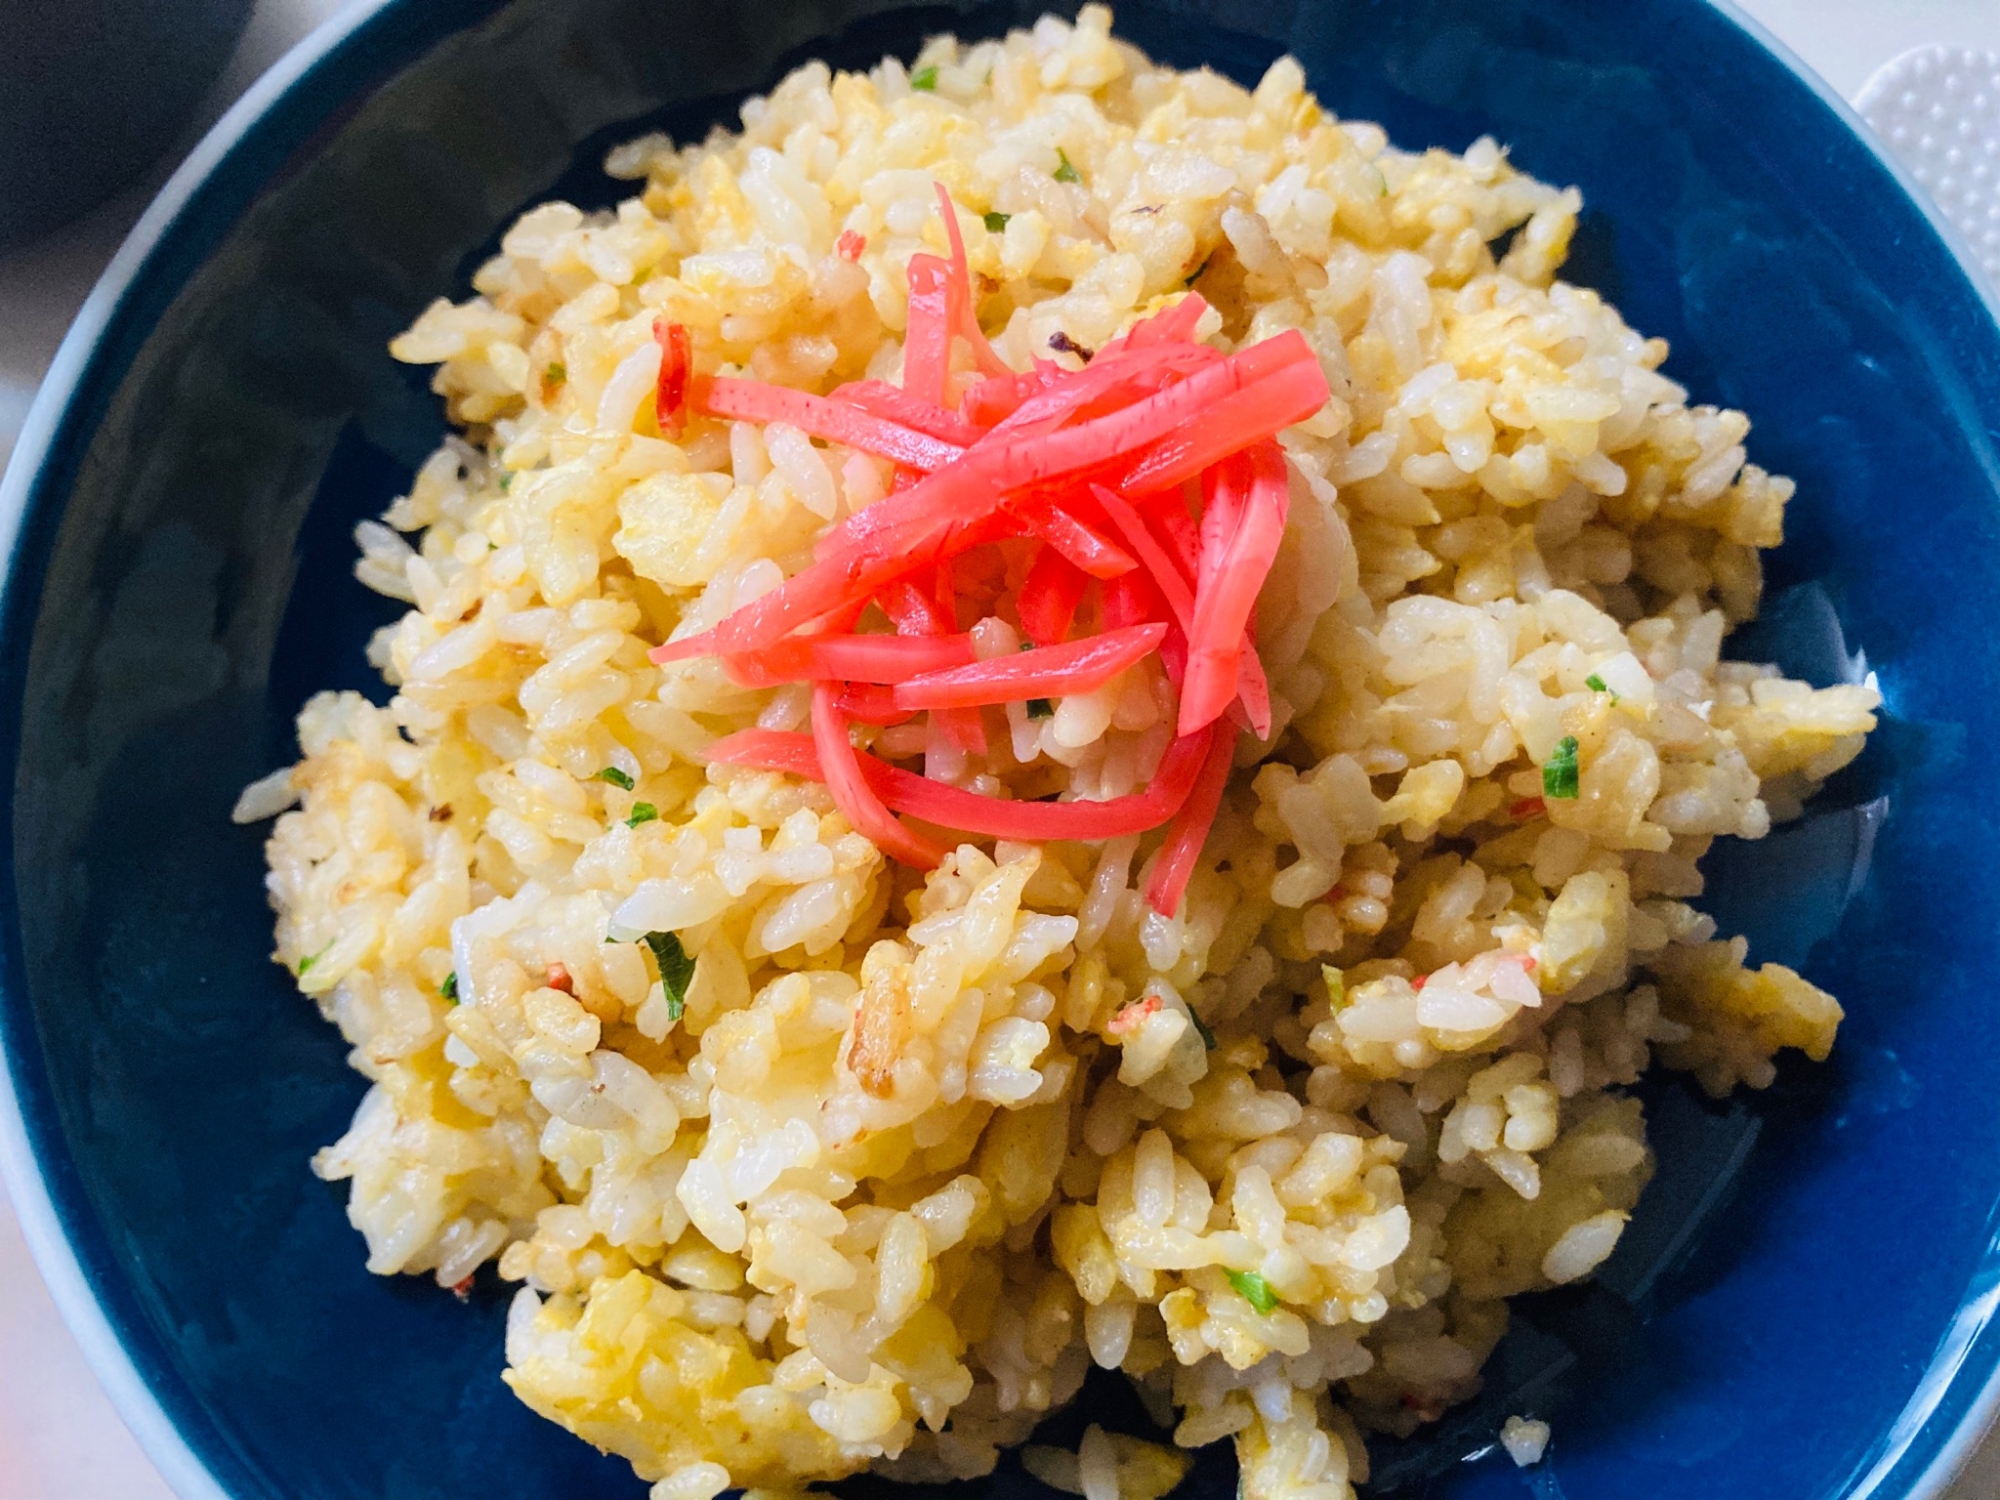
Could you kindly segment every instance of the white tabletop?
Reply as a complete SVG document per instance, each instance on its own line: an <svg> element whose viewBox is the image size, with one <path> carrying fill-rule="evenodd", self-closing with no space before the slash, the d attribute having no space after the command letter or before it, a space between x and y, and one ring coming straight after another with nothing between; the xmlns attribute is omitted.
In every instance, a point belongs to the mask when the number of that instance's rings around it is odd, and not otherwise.
<svg viewBox="0 0 2000 1500"><path fill-rule="evenodd" d="M28 1256L15 1221L0 1197L0 1500L171 1500L171 1493L122 1426L65 1330ZM73 312L166 171L163 166L149 182L45 243L0 258L0 462L4 462L29 401ZM1738 0L1850 99L1878 66L1910 47L1931 43L2000 50L2000 0ZM249 31L209 103L204 119L211 120L278 55L341 5L341 0L258 0ZM1990 1500L2000 1493L2000 1441L1994 1441L1976 1460L1947 1500Z"/></svg>

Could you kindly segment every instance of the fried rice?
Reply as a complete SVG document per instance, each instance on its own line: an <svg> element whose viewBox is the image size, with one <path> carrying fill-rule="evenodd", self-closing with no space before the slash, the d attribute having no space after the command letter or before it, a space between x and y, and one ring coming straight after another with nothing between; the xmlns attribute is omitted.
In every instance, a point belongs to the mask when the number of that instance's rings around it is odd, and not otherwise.
<svg viewBox="0 0 2000 1500"><path fill-rule="evenodd" d="M698 146L647 136L607 160L634 194L604 213L548 202L519 218L463 303L437 302L391 348L434 376L457 428L383 518L358 528L360 581L410 606L369 648L394 697L321 693L299 715L300 761L246 791L239 818L278 817L268 848L279 960L342 1033L370 1086L349 1129L312 1166L343 1183L373 1271L463 1287L482 1265L513 1285L505 1379L529 1407L632 1463L659 1500L705 1500L736 1485L786 1492L869 1468L908 1480L981 1475L1075 1393L1090 1365L1125 1371L1173 1444L1090 1429L1078 1452L1026 1449L1035 1476L1093 1500L1152 1500L1181 1479L1188 1449L1232 1438L1246 1496L1346 1500L1367 1474L1363 1432L1408 1433L1475 1391L1515 1294L1585 1278L1611 1254L1652 1170L1635 1080L1657 1063L1717 1093L1768 1086L1783 1048L1824 1059L1842 1013L1831 997L1703 916L1701 858L1716 837L1758 838L1861 750L1879 700L1869 685L1814 687L1721 655L1730 628L1752 617L1793 484L1746 462L1744 415L1695 404L1599 295L1557 279L1581 199L1521 175L1494 141L1412 154L1323 110L1288 57L1254 87L1150 63L1093 7L993 41L940 39L860 75L807 64ZM784 426L702 419L663 437L653 400L656 319L687 327L698 366L808 390L901 373L909 257L946 250L936 184L958 204L984 330L1005 362L1070 366L1193 288L1209 303L1197 334L1222 351L1295 329L1311 344L1334 398L1284 435L1291 517L1255 619L1275 719L1268 739L1240 738L1221 807L1176 916L1142 899L1158 835L1044 844L965 840L927 875L888 861L815 781L705 762L719 736L806 723L801 687L742 688L710 658L654 665L648 649L705 629L800 568L825 526L890 492L892 466ZM1038 716L994 709L984 756L902 724L861 731L873 752L986 796L1118 797L1145 785L1172 735L1174 691L1152 658ZM673 934L695 966L677 977L645 935ZM1548 796L1568 755L1575 794Z"/></svg>

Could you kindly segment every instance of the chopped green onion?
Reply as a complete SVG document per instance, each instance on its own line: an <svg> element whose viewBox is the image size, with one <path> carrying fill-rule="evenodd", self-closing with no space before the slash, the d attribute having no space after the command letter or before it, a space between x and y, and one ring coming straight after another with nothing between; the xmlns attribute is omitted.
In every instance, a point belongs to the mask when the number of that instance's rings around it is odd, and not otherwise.
<svg viewBox="0 0 2000 1500"><path fill-rule="evenodd" d="M1068 183L1081 183L1080 175L1062 148L1058 146L1059 165L1053 174L1055 180Z"/></svg>
<svg viewBox="0 0 2000 1500"><path fill-rule="evenodd" d="M616 766L606 766L597 773L595 779L628 791L632 790L635 785L634 779Z"/></svg>
<svg viewBox="0 0 2000 1500"><path fill-rule="evenodd" d="M567 374L566 367L562 362L552 362L545 369L543 377L543 384L546 389L560 386L565 382Z"/></svg>
<svg viewBox="0 0 2000 1500"><path fill-rule="evenodd" d="M1346 989L1343 970L1335 966L1322 964L1322 974L1331 1008L1336 1014L1346 1006Z"/></svg>
<svg viewBox="0 0 2000 1500"><path fill-rule="evenodd" d="M514 477L513 470L502 471L498 483L498 487L503 494L508 492Z"/></svg>
<svg viewBox="0 0 2000 1500"><path fill-rule="evenodd" d="M1026 701L1025 708L1026 716L1032 720L1052 718L1055 711L1054 703L1048 698L1035 698ZM1034 649L1033 641L1023 640L1020 644L1020 650L1026 652Z"/></svg>
<svg viewBox="0 0 2000 1500"><path fill-rule="evenodd" d="M1211 1028L1190 1008L1188 1012L1189 1017L1197 1033L1202 1039L1205 1049L1212 1051L1218 1046L1217 1038Z"/></svg>
<svg viewBox="0 0 2000 1500"><path fill-rule="evenodd" d="M656 806L647 802L634 802L629 815L625 821L628 827L636 828L642 824L657 820L660 816Z"/></svg>
<svg viewBox="0 0 2000 1500"><path fill-rule="evenodd" d="M1267 1315L1277 1307L1279 1300L1277 1292L1260 1273L1229 1270L1226 1275L1232 1287L1249 1302L1259 1314Z"/></svg>
<svg viewBox="0 0 2000 1500"><path fill-rule="evenodd" d="M671 932L648 932L642 939L655 956L667 1005L669 1022L678 1022L684 1013L687 991L695 969L695 960L687 955L677 935Z"/></svg>
<svg viewBox="0 0 2000 1500"><path fill-rule="evenodd" d="M296 971L297 976L303 978L314 965L328 953L334 944L334 940L330 940L319 952L302 957L298 963Z"/></svg>
<svg viewBox="0 0 2000 1500"><path fill-rule="evenodd" d="M1573 736L1565 736L1558 744L1548 761L1542 767L1543 794L1545 798L1575 800L1579 795L1578 740Z"/></svg>
<svg viewBox="0 0 2000 1500"><path fill-rule="evenodd" d="M1012 216L995 211L984 214L983 221L986 228L990 233L998 234L1003 233Z"/></svg>
<svg viewBox="0 0 2000 1500"><path fill-rule="evenodd" d="M459 1003L459 987L457 974L455 970L447 974L441 985L439 992L442 998L453 1004Z"/></svg>
<svg viewBox="0 0 2000 1500"><path fill-rule="evenodd" d="M1586 678L1586 687L1595 692L1602 693L1610 691L1607 685L1599 674L1594 673Z"/></svg>
<svg viewBox="0 0 2000 1500"><path fill-rule="evenodd" d="M937 86L938 70L935 65L928 65L916 71L910 78L910 85L913 90L928 91L935 91Z"/></svg>

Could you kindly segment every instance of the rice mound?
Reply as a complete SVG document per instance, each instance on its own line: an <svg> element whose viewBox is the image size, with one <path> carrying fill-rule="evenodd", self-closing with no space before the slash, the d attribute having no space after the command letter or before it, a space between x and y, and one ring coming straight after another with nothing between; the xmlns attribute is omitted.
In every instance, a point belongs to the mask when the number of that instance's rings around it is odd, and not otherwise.
<svg viewBox="0 0 2000 1500"><path fill-rule="evenodd" d="M1514 1294L1588 1276L1611 1252L1651 1170L1640 1103L1622 1093L1655 1060L1718 1093L1770 1084L1780 1049L1826 1057L1841 1008L1783 966L1756 967L1692 905L1712 838L1759 837L1861 749L1879 699L1868 684L1816 688L1718 656L1729 628L1752 617L1792 484L1745 462L1743 415L1696 405L1658 370L1666 354L1591 292L1555 280L1581 201L1515 172L1494 142L1411 155L1321 110L1288 57L1254 88L1150 64L1096 8L991 42L936 41L860 76L808 64L698 147L647 137L608 159L639 191L604 214L548 203L519 219L463 304L436 303L391 348L426 365L459 427L380 523L359 527L361 581L412 606L370 649L395 697L321 693L299 715L302 761L248 790L239 817L279 816L268 850L279 959L342 1032L371 1088L316 1172L346 1182L371 1269L460 1285L489 1260L513 1283L505 1379L529 1406L656 1479L655 1500L706 1500L733 1485L784 1491L869 1468L913 1480L984 1474L1097 1365L1124 1369L1183 1449L1233 1437L1247 1496L1343 1500L1366 1474L1362 1430L1406 1433L1474 1391ZM657 435L648 352L657 315L689 327L699 363L811 389L899 373L908 257L945 248L933 182L956 198L994 347L1012 364L1101 344L1194 284L1213 306L1199 332L1222 349L1301 329L1336 399L1286 436L1293 518L1257 618L1276 716L1273 743L1241 742L1221 815L1174 920L1139 895L1157 835L1091 844L964 843L928 878L887 862L814 783L702 763L720 734L805 721L803 692L737 688L711 660L652 666L648 648L703 629L804 564L820 529L888 491L889 466L783 429L698 420L675 442ZM896 728L865 731L875 750L991 795L1114 797L1144 784L1172 736L1172 696L1153 659L1039 720L1014 707L983 760ZM1091 1500L1152 1500L1182 1477L1184 1454L1093 1428L1078 1454L1029 1449L1032 1471ZM699 962L677 1019L641 934L674 931ZM1577 740L1579 795L1544 798L1542 762Z"/></svg>

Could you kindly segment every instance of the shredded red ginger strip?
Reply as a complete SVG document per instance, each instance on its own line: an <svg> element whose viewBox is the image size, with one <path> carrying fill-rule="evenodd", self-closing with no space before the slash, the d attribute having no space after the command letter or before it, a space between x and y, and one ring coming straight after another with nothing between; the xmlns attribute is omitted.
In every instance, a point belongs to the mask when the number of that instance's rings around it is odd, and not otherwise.
<svg viewBox="0 0 2000 1500"><path fill-rule="evenodd" d="M1168 918L1177 914L1187 885L1220 806L1229 773L1236 735L1227 725L1217 723L1206 731L1209 737L1205 758L1190 792L1174 816L1164 842L1155 857L1146 892L1148 904ZM1185 735L1177 744L1189 741Z"/></svg>
<svg viewBox="0 0 2000 1500"><path fill-rule="evenodd" d="M1182 691L1185 657L1165 656L1177 648L1190 652L1196 600L1179 565L1153 535L1134 509L1114 492L1097 485L1092 492L1141 556L1154 592L1172 612L1180 631L1178 640L1171 639L1162 647L1175 688ZM1268 684L1257 652L1245 634L1235 658L1236 696L1242 702L1244 721L1259 738L1269 738L1271 721ZM1219 717L1230 708L1231 698L1226 695L1219 704L1203 705L1208 717L1192 724L1183 710L1178 731L1186 734ZM1120 619L1149 614L1152 608L1142 599L1119 596ZM1265 573L1257 573L1252 587L1261 586Z"/></svg>
<svg viewBox="0 0 2000 1500"><path fill-rule="evenodd" d="M1040 548L1016 594L1016 608L1024 633L1038 646L1052 646L1065 640L1091 579L1059 550L1051 545Z"/></svg>
<svg viewBox="0 0 2000 1500"><path fill-rule="evenodd" d="M1325 378L1301 336L1293 347L1307 355L1221 396L1203 412L1199 423L1184 424L1102 482L1134 495L1169 489L1197 477L1212 464L1251 443L1272 436L1319 411L1331 394ZM1249 354L1272 343L1290 342L1290 335L1281 335L1244 352ZM1280 411L1297 412L1288 420L1270 421L1272 413Z"/></svg>
<svg viewBox="0 0 2000 1500"><path fill-rule="evenodd" d="M1237 526L1246 489L1237 460L1231 459L1214 465L1203 473L1200 480L1201 513L1198 531L1198 566L1196 572L1196 588L1210 586Z"/></svg>
<svg viewBox="0 0 2000 1500"><path fill-rule="evenodd" d="M727 650L760 646L872 593L917 565L930 564L985 540L969 522L986 522L1010 491L1039 486L1132 454L1132 468L1176 485L1233 451L1304 419L1326 402L1326 380L1301 336L1291 331L1203 370L1114 416L989 448L982 442L903 493L879 501L827 534L839 549L723 621L711 642L674 642L653 660L677 660L720 645ZM1190 442L1184 428L1238 397L1254 399L1254 407L1234 413L1235 436ZM1266 401L1266 388L1275 388L1278 403Z"/></svg>
<svg viewBox="0 0 2000 1500"><path fill-rule="evenodd" d="M998 431L1010 428L1048 430L1110 415L1177 382L1191 372L1223 362L1230 357L1205 345L1150 345L1111 356L1099 355L1079 376L1101 371L1105 378L1097 389L1074 394L1064 387L1037 394L993 430Z"/></svg>
<svg viewBox="0 0 2000 1500"><path fill-rule="evenodd" d="M1083 372L1066 371L1051 361L1036 361L1033 370L1020 374L1005 370L969 387L961 401L961 412L971 420L986 425L999 425L1039 394L1068 391L1082 377L1089 377L1075 388L1074 405L1090 399L1115 380L1129 378L1133 372L1164 361L1177 364L1211 362L1222 357L1217 351L1189 342L1194 327L1209 306L1199 294L1189 293L1168 309L1136 323L1128 333L1103 347ZM1133 362L1120 357L1152 347L1147 358ZM1035 420L1035 412L1022 420Z"/></svg>
<svg viewBox="0 0 2000 1500"><path fill-rule="evenodd" d="M1148 497L1141 513L1150 529L1174 559L1184 577L1193 582L1199 576L1200 542L1196 522L1189 515L1180 489L1154 493Z"/></svg>
<svg viewBox="0 0 2000 1500"><path fill-rule="evenodd" d="M1157 590L1164 598L1183 634L1188 634L1194 612L1194 600L1184 575L1125 498L1101 485L1093 485L1092 494L1136 555Z"/></svg>
<svg viewBox="0 0 2000 1500"><path fill-rule="evenodd" d="M877 601L895 626L899 636L942 636L956 633L956 621L947 602L904 580L884 591ZM986 744L983 726L976 711L938 710L933 715L933 724L952 745L969 753L985 754Z"/></svg>
<svg viewBox="0 0 2000 1500"><path fill-rule="evenodd" d="M1055 370L1061 379L1035 391L989 429L989 439L1051 431L1077 422L1112 415L1190 373L1222 362L1229 357L1204 345L1158 345L1097 358L1080 371Z"/></svg>
<svg viewBox="0 0 2000 1500"><path fill-rule="evenodd" d="M671 436L681 433L685 423L687 390L692 371L691 340L687 329L682 325L656 319L653 326L654 337L661 347L662 355L656 390L656 416L661 432Z"/></svg>
<svg viewBox="0 0 2000 1500"><path fill-rule="evenodd" d="M1227 355L1193 340L1208 304L1192 294L1135 325L1077 372L1043 360L1023 374L1008 369L984 339L955 205L938 189L949 254L911 257L903 384L857 381L823 397L753 381L693 374L685 328L660 325L662 430L692 412L789 426L895 464L893 492L822 535L812 564L705 633L656 649L656 662L713 653L739 682L813 682L812 736L748 730L713 746L714 759L821 778L853 825L895 858L927 868L943 849L896 814L942 828L1020 839L1104 838L1169 825L1147 882L1147 899L1161 912L1177 911L1226 787L1238 724L1268 737L1271 704L1252 636L1254 604L1283 534L1288 486L1276 434L1320 409L1330 392L1311 347L1294 331ZM1107 802L1018 802L986 797L887 764L853 747L851 723L894 724L926 711L934 732L973 754L986 753L981 707L1093 691L1155 650L1180 695L1179 734L1147 791ZM1031 649L1000 659L973 661L954 577L962 577L976 614L1007 587ZM1009 537L1035 543L1025 577L987 554L960 575L953 559ZM895 623L895 636L853 633L871 603ZM981 378L953 381L951 360L963 338ZM1078 617L1095 620L1097 633L1069 641ZM1200 483L1199 521L1181 491ZM843 236L837 252L857 256L862 242Z"/></svg>
<svg viewBox="0 0 2000 1500"><path fill-rule="evenodd" d="M1166 616L1170 611L1148 572L1136 569L1109 582L1102 587L1100 599L1100 620L1103 629L1112 630ZM1170 633L1163 647L1170 646L1181 637L1177 630Z"/></svg>
<svg viewBox="0 0 2000 1500"><path fill-rule="evenodd" d="M913 398L941 407L945 405L952 331L951 308L951 266L933 255L920 253L911 257L908 264L907 324L905 332L902 386Z"/></svg>
<svg viewBox="0 0 2000 1500"><path fill-rule="evenodd" d="M1106 632L1069 643L1038 648L910 677L894 686L893 699L898 706L910 709L968 707L1089 693L1155 650L1168 629L1165 623L1153 622Z"/></svg>
<svg viewBox="0 0 2000 1500"><path fill-rule="evenodd" d="M906 540L911 522L919 533L950 521L980 517L1010 492L1091 474L1128 496L1175 486L1213 463L1314 413L1331 393L1303 335L1289 331L1191 372L1184 379L1115 412L1047 432L994 432L907 492L873 504L829 532L819 554L875 540ZM1217 410L1227 412L1231 426L1218 431L1212 427ZM782 589L757 602L775 608Z"/></svg>
<svg viewBox="0 0 2000 1500"><path fill-rule="evenodd" d="M991 348L978 324L967 258L953 203L941 183L936 186L950 251L948 260L922 253L911 257L907 267L908 307L904 347L903 390L914 398L940 408L947 408L953 340L962 337L970 346L976 363L987 376L1012 374Z"/></svg>
<svg viewBox="0 0 2000 1500"><path fill-rule="evenodd" d="M1223 715L1233 699L1241 700L1249 727L1260 739L1270 737L1271 716L1268 683L1258 655L1248 636L1247 616L1233 651L1220 653L1204 671L1212 673L1227 669L1231 688L1217 701L1208 685L1196 715L1189 714L1185 686L1176 681L1183 695L1178 732L1189 733ZM1185 573L1150 531L1136 511L1115 492L1095 485L1092 492L1121 531L1139 552L1189 646L1191 660L1197 627L1197 594L1191 592ZM1247 576L1252 604L1270 568L1268 558L1260 569ZM1279 540L1283 539L1283 512L1278 521Z"/></svg>
<svg viewBox="0 0 2000 1500"><path fill-rule="evenodd" d="M1199 293L1189 292L1167 308L1135 323L1120 339L1115 339L1097 352L1099 358L1125 349L1163 343L1190 343L1194 339L1196 327L1209 305Z"/></svg>
<svg viewBox="0 0 2000 1500"><path fill-rule="evenodd" d="M932 711L932 720L951 744L969 755L984 756L989 748L982 715L975 709L959 708L940 708ZM957 593L953 558L947 556L938 561L933 570L934 603L937 617L946 627L955 629L958 624Z"/></svg>
<svg viewBox="0 0 2000 1500"><path fill-rule="evenodd" d="M866 238L854 230L846 230L837 238L835 246L836 253L841 258L850 262L857 261L866 248Z"/></svg>
<svg viewBox="0 0 2000 1500"><path fill-rule="evenodd" d="M788 638L760 650L726 655L721 660L732 678L743 685L763 687L807 680L859 681L892 684L973 662L974 655L969 634L930 635L826 634Z"/></svg>
<svg viewBox="0 0 2000 1500"><path fill-rule="evenodd" d="M1234 737L1219 731L1173 741L1146 791L1103 801L1038 802L988 797L897 768L847 745L877 805L936 826L985 836L1032 841L1104 839L1148 831L1177 816L1198 789L1212 739L1230 740ZM842 789L827 775L820 754L816 715L814 736L759 729L741 731L712 744L706 753L709 761L783 772L826 782L845 814Z"/></svg>
<svg viewBox="0 0 2000 1500"><path fill-rule="evenodd" d="M944 184L934 182L950 250L949 266L951 294L950 325L952 332L966 341L981 372L988 377L1013 374L1011 370L992 348L979 324L969 265L955 206Z"/></svg>
<svg viewBox="0 0 2000 1500"><path fill-rule="evenodd" d="M1030 534L1038 536L1080 572L1099 579L1109 579L1131 571L1137 566L1133 558L1074 513L1071 507L1043 495L1031 495L1007 502L1006 508Z"/></svg>
<svg viewBox="0 0 2000 1500"><path fill-rule="evenodd" d="M849 733L849 722L838 706L839 687L831 682L815 683L811 712L812 734L810 740L823 780L850 824L892 858L919 869L932 869L942 860L945 849L932 840L907 828L889 811L863 771L861 754L854 748Z"/></svg>
<svg viewBox="0 0 2000 1500"><path fill-rule="evenodd" d="M837 701L840 710L855 722L879 726L900 724L915 718L915 711L898 708L893 699L893 688L886 685L861 682L848 682L843 685Z"/></svg>
<svg viewBox="0 0 2000 1500"><path fill-rule="evenodd" d="M876 502L827 534L838 550L724 620L714 631L715 643L729 650L764 645L857 599L865 599L914 566L935 562L973 543L953 535L956 525L988 519L1009 493L1120 464L1166 488L1197 476L1207 465L1311 415L1329 398L1325 379L1302 336L1291 330L1201 370L1122 411L1050 433L981 441L910 489ZM708 643L678 642L654 655L656 661L674 660L708 650ZM1215 412L1227 410L1232 426L1227 436L1208 433Z"/></svg>
<svg viewBox="0 0 2000 1500"><path fill-rule="evenodd" d="M687 383L687 405L704 415L792 425L814 436L927 472L942 468L964 452L958 445L887 419L861 407L786 387L730 377L694 376Z"/></svg>
<svg viewBox="0 0 2000 1500"><path fill-rule="evenodd" d="M1189 635L1190 655L1180 701L1180 732L1185 733L1218 717L1238 693L1245 638L1258 593L1282 542L1288 511L1288 482L1282 455L1275 442L1265 441L1229 467L1249 470L1234 529L1197 600ZM1265 723L1258 730L1260 737L1268 734L1268 698Z"/></svg>
<svg viewBox="0 0 2000 1500"><path fill-rule="evenodd" d="M935 598L915 583L906 579L898 581L882 592L877 601L888 616L899 634L907 636L942 635L954 633L955 625L940 608Z"/></svg>
<svg viewBox="0 0 2000 1500"><path fill-rule="evenodd" d="M962 448L978 440L984 434L981 429L958 414L925 401L905 390L881 381L868 380L848 384L835 391L830 399L857 406L914 431L926 434Z"/></svg>

